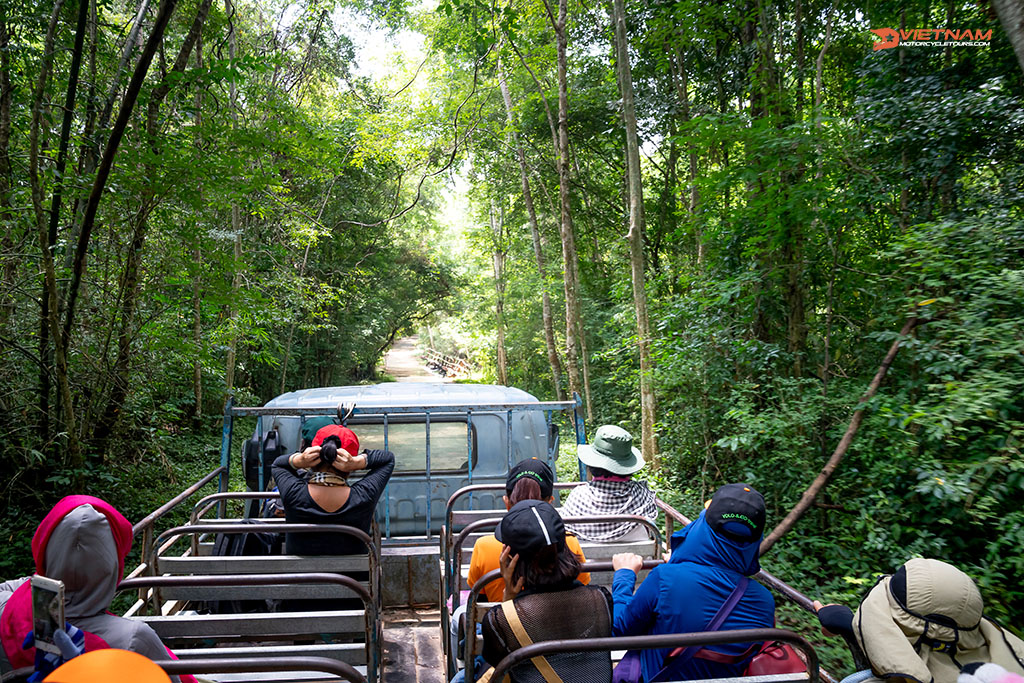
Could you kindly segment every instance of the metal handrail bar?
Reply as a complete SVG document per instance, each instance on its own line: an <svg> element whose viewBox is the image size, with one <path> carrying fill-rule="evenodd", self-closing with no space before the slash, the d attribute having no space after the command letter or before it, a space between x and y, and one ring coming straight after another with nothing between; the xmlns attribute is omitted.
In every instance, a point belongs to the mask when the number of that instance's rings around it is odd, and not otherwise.
<svg viewBox="0 0 1024 683"><path fill-rule="evenodd" d="M221 465L159 507L141 520L132 527L132 538L142 533L141 561L136 570L141 569L157 546L154 542L153 529L155 523L219 475L222 479L227 471L226 467ZM147 568L151 569L151 564Z"/></svg>
<svg viewBox="0 0 1024 683"><path fill-rule="evenodd" d="M123 580L119 585L117 590L139 589L152 588L192 586L258 586L292 584L332 584L345 587L357 594L364 604L365 622L364 631L369 667L368 672L371 681L377 681L380 661L382 637L380 613L381 609L369 591L356 580L346 575L327 572L309 572L304 573L246 574L224 575L156 576L141 577Z"/></svg>
<svg viewBox="0 0 1024 683"><path fill-rule="evenodd" d="M451 566L451 537L453 525L454 506L457 500L465 495L487 490L505 490L507 486L503 483L492 483L488 484L476 484L463 487L453 493L449 498L446 504L445 519L439 538L441 545L440 549L443 565L446 569ZM562 490L571 489L583 484L585 482L557 482L553 484L555 490ZM445 584L444 591L448 594L448 587L449 577L444 575L443 580Z"/></svg>
<svg viewBox="0 0 1024 683"><path fill-rule="evenodd" d="M349 664L335 659L309 656L297 657L286 657L256 656L258 657L232 658L216 657L181 660L167 660L156 662L168 675L218 673L251 673L289 671L296 670L325 672L350 683L367 683L367 679Z"/></svg>
<svg viewBox="0 0 1024 683"><path fill-rule="evenodd" d="M176 527L164 531L157 539L157 546L162 541L190 534L213 533L221 533L236 534L256 532L289 533L341 533L355 537L366 545L370 558L379 558L379 552L371 537L364 531L355 527L337 524L263 523L257 523L242 525L235 523L221 523L195 524Z"/></svg>
<svg viewBox="0 0 1024 683"><path fill-rule="evenodd" d="M304 573L252 574L171 576L166 575L138 577L122 580L117 587L118 591L142 588L208 586L218 587L229 586L259 586L285 584L319 584L330 583L344 586L356 593L366 603L368 611L372 612L370 623L376 623L378 610L368 590L356 580L346 575L326 572Z"/></svg>
<svg viewBox="0 0 1024 683"><path fill-rule="evenodd" d="M225 468L221 466L216 468L202 478L194 484L181 492L141 520L132 527L133 538L146 528L153 525L157 521L221 473Z"/></svg>
<svg viewBox="0 0 1024 683"><path fill-rule="evenodd" d="M660 555L661 541L660 530L650 520L638 515L587 515L585 516L562 517L563 523L568 524L581 524L601 522L633 522L644 526L653 533L656 549ZM501 518L486 518L469 523L458 535L452 546L451 556L452 570L448 588L451 589L451 585L461 573L462 560L461 555L461 546L466 537L479 529L495 527L501 522ZM458 600L457 591L449 590L453 597L453 608L458 606Z"/></svg>
<svg viewBox="0 0 1024 683"><path fill-rule="evenodd" d="M217 503L222 500L270 499L280 499L280 492L268 492L248 491L243 492L220 492L208 495L199 500L194 506L190 518L190 523L194 524L201 518ZM199 507L205 505L200 511Z"/></svg>
<svg viewBox="0 0 1024 683"><path fill-rule="evenodd" d="M467 371L471 370L469 363L463 358L443 353L433 348L425 349L426 359L429 362L435 362L440 364L447 369L452 368L458 368Z"/></svg>
<svg viewBox="0 0 1024 683"><path fill-rule="evenodd" d="M808 683L818 683L819 659L813 647L800 635L788 630L772 628L759 628L676 634L667 634L545 641L531 644L513 651L500 661L493 671L491 680L500 681L511 668L530 658L563 652L585 652L628 649L656 649L682 647L693 647L731 643L780 641L799 649L803 654L807 665Z"/></svg>
<svg viewBox="0 0 1024 683"><path fill-rule="evenodd" d="M772 574L762 569L752 577L811 614L816 614L813 604L813 599L807 596ZM665 513L666 521L666 538L670 540L672 533L672 520L677 521L685 527L692 522L683 514L668 504L656 497L656 504Z"/></svg>
<svg viewBox="0 0 1024 683"><path fill-rule="evenodd" d="M476 631L475 613L480 594L486 585L501 577L501 569L495 569L486 573L475 582L471 589L467 601L465 639L465 646L466 650L464 658L466 671L466 680L475 680L473 668L475 663ZM613 570L613 563L609 561L582 562L581 573L587 573ZM649 570L665 562L661 560L645 560L642 565L642 569Z"/></svg>
<svg viewBox="0 0 1024 683"><path fill-rule="evenodd" d="M198 524L175 527L164 532L158 537L156 545L158 548L161 540L175 538L190 534L217 533L238 534L256 532L287 533L338 533L350 535L361 541L367 548L368 554L371 591L381 605L381 561L379 547L367 533L355 527L335 524L257 523L249 524L227 523ZM150 563L155 573L157 569L157 558L155 553Z"/></svg>
<svg viewBox="0 0 1024 683"><path fill-rule="evenodd" d="M502 490L506 489L506 483L490 483L486 484L476 484L463 487L452 493L447 502L445 514L445 524L450 534L455 502L464 495L471 494L479 491ZM573 482L554 482L554 490L562 490L571 489L584 484L586 482L577 481Z"/></svg>
<svg viewBox="0 0 1024 683"><path fill-rule="evenodd" d="M570 410L577 406L573 401L536 401L532 402L517 402L489 404L378 405L357 404L352 415L408 414L443 413L457 413L506 412L510 410ZM230 407L229 410L232 417L272 415L270 416L337 415L337 405L325 407L276 407L272 406L252 407Z"/></svg>

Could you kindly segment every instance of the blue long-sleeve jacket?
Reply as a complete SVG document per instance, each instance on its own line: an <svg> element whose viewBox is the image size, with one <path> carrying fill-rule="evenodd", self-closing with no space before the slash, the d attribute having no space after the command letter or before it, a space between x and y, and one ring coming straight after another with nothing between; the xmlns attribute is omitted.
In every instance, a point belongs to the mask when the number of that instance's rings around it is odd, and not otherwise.
<svg viewBox="0 0 1024 683"><path fill-rule="evenodd" d="M613 635L631 635L702 632L726 600L742 576L758 572L757 554L759 541L742 544L718 535L706 524L703 513L699 518L672 538L673 551L669 563L656 567L633 594L636 575L628 568L616 571L613 581L614 621ZM740 601L719 630L772 627L774 623L774 601L769 591L755 581L751 581ZM742 675L746 662L729 664L693 657L687 661L670 665L660 680L688 680ZM670 649L641 651L641 663L644 680L649 682L662 668ZM750 643L714 646L707 649L737 657L750 648Z"/></svg>

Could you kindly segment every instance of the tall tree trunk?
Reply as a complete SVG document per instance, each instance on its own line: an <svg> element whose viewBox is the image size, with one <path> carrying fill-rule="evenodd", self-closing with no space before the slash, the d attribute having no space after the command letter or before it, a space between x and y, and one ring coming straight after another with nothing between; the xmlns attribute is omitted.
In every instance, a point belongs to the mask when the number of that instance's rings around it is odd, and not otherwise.
<svg viewBox="0 0 1024 683"><path fill-rule="evenodd" d="M497 214L494 201L492 198L490 204L489 215L492 233L492 259L495 291L496 295L495 317L497 332L497 346L496 361L499 383L508 386L508 373L507 354L505 344L504 302L505 286L504 274L505 258L504 217Z"/></svg>
<svg viewBox="0 0 1024 683"><path fill-rule="evenodd" d="M568 373L570 392L582 393L589 407L589 394L581 384L579 338L582 327L578 287L578 261L572 217L570 191L570 162L568 136L567 34L566 30L567 12L567 0L558 0L558 14L556 19L549 2L545 0L545 6L556 35L557 73L559 91L557 164L559 180L560 224L564 269L564 289L566 312L566 368ZM588 409L588 418L592 419L592 412Z"/></svg>
<svg viewBox="0 0 1024 683"><path fill-rule="evenodd" d="M237 323L237 306L233 304L237 300L241 285L242 243L240 212L237 203L231 202L231 228L234 236L233 271L231 294L228 311L229 339L225 371L225 390L230 393L234 389L237 345L238 338ZM232 114L232 126L237 128L237 87L233 76L230 82L230 107ZM235 21L232 21L228 38L229 50L229 59L234 62L237 52L237 38L235 30ZM225 11L228 16L233 16L234 8L232 0L225 0Z"/></svg>
<svg viewBox="0 0 1024 683"><path fill-rule="evenodd" d="M119 313L118 354L112 370L111 391L107 404L95 427L93 442L99 453L106 454L110 441L118 422L130 388L129 372L132 353L131 345L135 335L135 322L141 285L140 274L144 247L149 227L149 215L158 202L155 187L151 184L144 190L141 204L134 221L134 228L121 284L122 299ZM154 88L147 107L146 128L151 157L159 158L161 151L158 141L160 108L172 88L166 79ZM181 73L185 70L193 49L198 42L213 0L203 0L173 64L172 73ZM156 178L158 173L156 164L146 164L146 177Z"/></svg>
<svg viewBox="0 0 1024 683"><path fill-rule="evenodd" d="M1018 0L991 0L996 12L1013 48L1023 73L1024 71L1024 5Z"/></svg>
<svg viewBox="0 0 1024 683"><path fill-rule="evenodd" d="M231 294L228 312L229 340L226 357L225 374L225 388L228 393L234 389L238 335L237 322L238 313L237 306L233 304L238 298L241 287L242 241L240 213L238 205L233 203L231 209L231 216L232 230L234 234L233 253L233 272Z"/></svg>
<svg viewBox="0 0 1024 683"><path fill-rule="evenodd" d="M193 422L195 428L200 429L203 414L202 377L203 342L202 335L202 264L201 235L196 237L196 243L193 249L193 262L196 272L193 278L192 305L192 335L194 359L193 364L193 397L194 401ZM197 87L195 95L196 117L196 137L197 163L202 160L202 137L201 132L202 124L203 90ZM203 49L201 33L196 46L196 67L201 70L203 66Z"/></svg>
<svg viewBox="0 0 1024 683"><path fill-rule="evenodd" d="M161 0L151 33L141 54L124 97L116 120L113 126L84 209L77 241L68 291L66 312L64 318L64 337L69 345L73 326L75 307L85 267L85 260L99 202L102 196L122 138L145 80L152 59L162 41L164 32L178 0Z"/></svg>
<svg viewBox="0 0 1024 683"><path fill-rule="evenodd" d="M79 0L79 5L74 44L66 93L55 168L48 227L48 243L52 251L58 242L58 231L71 127L73 121L86 32L90 6L90 0ZM54 340L54 345L62 345L65 358L71 349L66 339ZM59 321L61 300L58 295L56 302L58 308L53 311L54 319ZM64 400L62 391L58 396L58 406ZM49 310L44 310L44 315L49 316ZM53 259L52 253L46 258Z"/></svg>
<svg viewBox="0 0 1024 683"><path fill-rule="evenodd" d="M655 432L656 404L653 383L653 367L650 351L651 342L645 289L643 193L635 107L625 17L624 0L613 0L613 15L616 50L616 61L626 135L626 145L629 209L629 231L627 236L630 249L630 259L634 305L637 322L638 348L640 360L640 377L642 452L652 466L656 466L657 445Z"/></svg>
<svg viewBox="0 0 1024 683"><path fill-rule="evenodd" d="M798 123L802 123L803 119L804 97L805 45L806 41L803 23L803 0L795 0L794 17L796 45L796 96L795 101L796 119Z"/></svg>
<svg viewBox="0 0 1024 683"><path fill-rule="evenodd" d="M80 467L83 463L81 451L77 438L65 347L62 343L58 318L59 304L53 251L54 243L50 238L43 205L43 180L40 174L40 151L44 112L46 105L46 87L52 66L55 34L64 0L56 0L44 41L43 57L32 101L32 116L29 135L29 176L34 220L40 248L44 279L40 313L39 343L40 367L40 436L45 444L49 439L49 404L50 382L49 372L51 349L62 407L64 427L68 437L68 465L73 468Z"/></svg>
<svg viewBox="0 0 1024 683"><path fill-rule="evenodd" d="M288 336L286 341L282 363L282 370L279 388L279 393L284 393L285 391L288 370L291 354L291 347L293 343L296 324L294 317L290 323ZM299 272L299 281L301 287L301 282L305 275L311 244L307 244L305 248Z"/></svg>
<svg viewBox="0 0 1024 683"><path fill-rule="evenodd" d="M696 251L696 263L698 267L698 271L702 271L705 260L705 245L701 227L696 217L696 212L699 201L699 190L697 186L698 154L695 147L692 143L687 145L689 149L688 158L688 192L687 213L693 226ZM672 74L680 107L680 118L685 123L690 122L692 118L688 90L688 75L684 54L677 44L674 49L674 58L675 68ZM673 54L670 50L670 60Z"/></svg>
<svg viewBox="0 0 1024 683"><path fill-rule="evenodd" d="M193 311L193 344L195 356L193 363L193 396L195 405L194 414L194 420L198 428L203 416L202 364L203 350L202 327L202 297L201 278L198 272L193 281L192 305ZM201 269L202 263L202 250L197 244L193 251L193 257L196 268Z"/></svg>
<svg viewBox="0 0 1024 683"><path fill-rule="evenodd" d="M0 10L0 221L9 226L13 215L11 194L12 186L10 151L12 89L10 77L11 62L10 57L10 44L11 34L8 22L7 9L4 5ZM7 257L15 243L12 229L4 229L0 235L0 255L4 256L0 284L5 293L13 286L16 273L16 259ZM14 297L3 296L0 305L0 326L6 327L15 312Z"/></svg>
<svg viewBox="0 0 1024 683"><path fill-rule="evenodd" d="M293 315L289 327L288 337L284 349L284 356L282 362L282 370L279 389L279 393L285 393L286 382L291 354L297 315ZM316 216L316 222L320 223L324 212L332 194L337 178L336 176L332 181L326 193ZM305 275L308 262L308 258L312 244L308 242L305 247L298 277L299 282L301 283Z"/></svg>
<svg viewBox="0 0 1024 683"><path fill-rule="evenodd" d="M102 109L95 120L96 112L91 109L89 118L86 124L81 159L79 166L81 178L90 175L96 168L102 143L102 138L112 116L114 105L121 90L121 79L126 70L140 33L143 21L150 5L150 0L142 0L131 28L124 44L118 66L112 79ZM84 219L79 199L76 198L72 212L76 217L71 226L67 240L69 244L77 242ZM75 251L68 249L65 256L65 268L70 269L74 266ZM92 95L96 86L94 62L89 70L93 75L90 84L90 107L92 108ZM95 61L95 6L94 4L93 49L92 60ZM65 292L65 299L70 297L70 283ZM161 13L164 8L162 4Z"/></svg>
<svg viewBox="0 0 1024 683"><path fill-rule="evenodd" d="M512 103L505 73L499 60L498 69L499 83L501 90L512 142L516 152L519 164L524 204L526 208L531 232L537 271L542 284L542 320L547 354L556 398L561 401L565 396L561 385L561 365L555 339L552 312L549 291L550 283L545 266L543 249L545 240L540 232L529 179L525 153L520 143L512 111Z"/></svg>

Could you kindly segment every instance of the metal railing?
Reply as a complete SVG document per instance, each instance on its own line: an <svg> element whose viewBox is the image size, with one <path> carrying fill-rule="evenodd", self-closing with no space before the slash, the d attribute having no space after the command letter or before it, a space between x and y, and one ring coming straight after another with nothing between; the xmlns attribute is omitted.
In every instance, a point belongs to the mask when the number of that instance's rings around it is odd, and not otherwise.
<svg viewBox="0 0 1024 683"><path fill-rule="evenodd" d="M565 652L588 652L630 649L660 649L682 647L698 647L731 643L779 641L790 645L801 651L807 667L807 683L818 683L819 660L814 649L802 636L787 630L771 628L762 628L679 634L667 634L545 641L531 644L515 650L502 659L494 669L491 680L499 681L516 665L531 658ZM467 670L467 679L471 676Z"/></svg>
<svg viewBox="0 0 1024 683"><path fill-rule="evenodd" d="M140 573L148 568L147 559L152 555L154 547L153 529L156 522L183 503L195 493L215 478L226 473L225 467L221 466L211 471L195 483L181 492L141 520L132 527L133 538L142 533L143 537L142 542L140 566L133 570L132 574Z"/></svg>
<svg viewBox="0 0 1024 683"><path fill-rule="evenodd" d="M445 518L445 525L451 534L453 523L453 517L455 513L455 506L458 500L464 496L470 495L470 506L472 506L472 494L482 491L506 491L507 483L492 483L490 484L479 484L463 487L453 493L449 498L446 505ZM580 481L573 482L554 482L554 491L572 490L571 489L582 485L586 482Z"/></svg>
<svg viewBox="0 0 1024 683"><path fill-rule="evenodd" d="M118 590L144 590L148 588L183 587L275 586L279 585L330 584L344 587L353 592L363 601L366 618L364 622L364 634L368 667L367 672L370 681L378 681L382 640L380 609L370 592L356 580L344 575L322 572L304 573L250 574L190 576L151 576L126 579L119 584ZM235 669L231 671L285 671L293 669L306 670L321 670L342 675L347 671L286 666L278 669ZM227 673L227 670L195 668L177 673ZM265 662L287 662L295 658L286 657L267 657ZM250 662L263 661L262 657L229 660ZM205 659L189 659L190 663L209 661ZM319 658L301 658L305 661ZM358 674L361 681L367 680ZM352 672L356 671L346 664Z"/></svg>
<svg viewBox="0 0 1024 683"><path fill-rule="evenodd" d="M274 523L258 522L249 524L229 523L195 524L172 528L160 534L157 540L157 546L162 541L168 541L178 537L193 534L197 535L212 533L239 534L259 532L284 533L292 533L343 534L355 537L365 545L367 549L370 590L379 607L382 603L381 590L381 563L379 546L370 535L358 528L335 524L318 524ZM158 564L158 554L153 554L150 566L156 569ZM153 552L160 551L158 546Z"/></svg>
<svg viewBox="0 0 1024 683"><path fill-rule="evenodd" d="M444 354L432 348L424 350L425 357L424 360L427 365L435 364L444 370L443 376L454 376L471 374L472 370L472 366L464 359Z"/></svg>
<svg viewBox="0 0 1024 683"><path fill-rule="evenodd" d="M262 489L268 480L263 453L265 431L263 417L298 417L303 421L310 416L336 416L343 425L351 418L371 416L381 417L384 428L384 449L388 448L389 415L423 416L425 435L425 483L427 491L431 491L431 447L430 436L431 418L465 416L467 433L468 482L472 485L474 472L473 455L474 445L473 414L506 414L506 430L505 441L507 465L513 466L512 429L512 413L523 411L540 411L545 413L545 424L550 427L552 412L572 412L576 444L586 443L585 427L581 410L582 401L578 394L572 401L534 401L501 403L406 405L343 404L327 407L235 407L231 396L225 404L221 456L221 466L227 474L229 470L234 417L258 417L256 430L260 451L257 458L257 479ZM432 495L426 495L425 529L427 538L432 538ZM387 487L384 494L385 506L385 537L391 539L390 516L390 498ZM548 460L552 467L557 455L553 448L553 444L549 444ZM222 474L220 492L227 492L227 478ZM581 480L585 470L580 463Z"/></svg>
<svg viewBox="0 0 1024 683"><path fill-rule="evenodd" d="M190 518L190 523L195 524L208 512L222 501L234 500L273 499L280 499L280 493L271 491L264 492L248 491L242 492L220 492L208 495L201 499L194 505Z"/></svg>
<svg viewBox="0 0 1024 683"><path fill-rule="evenodd" d="M467 681L475 680L474 668L476 655L476 622L475 618L480 595L488 584L502 577L500 569L495 569L486 573L475 582L471 589L470 594L467 600L465 638L465 652L464 659ZM581 572L593 573L613 570L613 563L608 561L600 562L583 562ZM649 570L663 563L663 560L645 560L642 565L642 569Z"/></svg>
<svg viewBox="0 0 1024 683"><path fill-rule="evenodd" d="M810 613L816 614L813 605L813 600L770 573L762 569L753 577L764 585ZM656 505L665 513L666 539L671 539L675 521L685 527L692 522L682 513L660 499L656 497Z"/></svg>
<svg viewBox="0 0 1024 683"><path fill-rule="evenodd" d="M490 530L496 528L502 518L489 518L477 520L467 525L457 536L452 546L451 559L453 567L451 574L450 592L453 599L453 608L459 605L458 591L452 587L461 575L462 560L461 555L462 544L469 535L480 530ZM638 515L587 515L561 518L564 524L584 524L602 522L630 522L645 527L650 533L655 544L656 559L660 559L661 543L660 533L656 525L648 519Z"/></svg>
<svg viewBox="0 0 1024 683"><path fill-rule="evenodd" d="M367 683L367 679L349 664L332 658L310 656L296 657L281 657L266 656L262 657L231 658L217 657L161 661L157 663L168 675L228 673L251 673L299 671L323 672L337 677L341 680L351 683Z"/></svg>

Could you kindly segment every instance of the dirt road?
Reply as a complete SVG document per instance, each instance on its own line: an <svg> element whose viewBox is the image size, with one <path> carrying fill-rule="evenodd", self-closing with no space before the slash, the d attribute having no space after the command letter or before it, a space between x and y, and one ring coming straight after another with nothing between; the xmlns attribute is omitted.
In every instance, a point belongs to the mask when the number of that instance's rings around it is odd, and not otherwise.
<svg viewBox="0 0 1024 683"><path fill-rule="evenodd" d="M451 381L429 370L423 363L417 352L418 336L411 336L396 340L390 350L385 354L384 363L384 371L393 377L398 382L438 382Z"/></svg>

